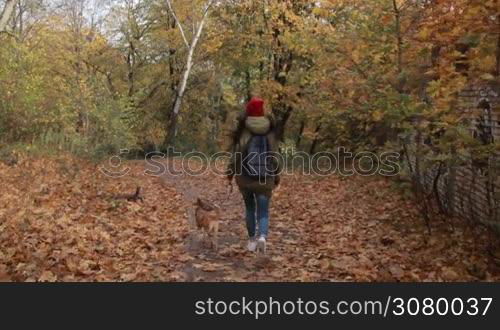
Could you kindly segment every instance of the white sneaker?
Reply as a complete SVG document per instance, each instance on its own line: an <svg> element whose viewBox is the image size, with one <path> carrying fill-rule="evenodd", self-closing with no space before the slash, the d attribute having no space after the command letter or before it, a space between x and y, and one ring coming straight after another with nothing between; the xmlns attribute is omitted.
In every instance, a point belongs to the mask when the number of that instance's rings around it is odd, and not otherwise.
<svg viewBox="0 0 500 330"><path fill-rule="evenodd" d="M250 238L247 245L247 249L251 252L255 252L257 248L257 240L254 238Z"/></svg>
<svg viewBox="0 0 500 330"><path fill-rule="evenodd" d="M265 254L266 254L266 238L264 236L260 236L257 242L257 250L262 253Z"/></svg>

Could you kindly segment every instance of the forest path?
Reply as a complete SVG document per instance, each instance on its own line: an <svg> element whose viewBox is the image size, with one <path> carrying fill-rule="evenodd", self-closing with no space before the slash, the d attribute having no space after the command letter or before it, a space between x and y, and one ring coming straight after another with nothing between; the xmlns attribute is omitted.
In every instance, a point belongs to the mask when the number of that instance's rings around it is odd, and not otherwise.
<svg viewBox="0 0 500 330"><path fill-rule="evenodd" d="M185 217L191 228L185 242L185 247L190 257L182 271L186 281L443 281L488 279L492 276L488 269L498 275L498 267L488 264L481 247L472 244L472 234L459 229L452 233L447 225L439 225L429 236L412 200L402 196L388 178L344 177L337 176L321 177L298 175L287 175L283 177L281 190L274 194L271 207L270 230L267 256L259 256L246 250L247 236L244 221L244 204L237 188L229 195L226 178L210 172L197 176L182 175L176 176L166 174L161 177L162 182L180 193L186 204ZM221 206L222 211L218 253L213 251L199 238L194 223L194 208L192 204L198 197L206 198Z"/></svg>

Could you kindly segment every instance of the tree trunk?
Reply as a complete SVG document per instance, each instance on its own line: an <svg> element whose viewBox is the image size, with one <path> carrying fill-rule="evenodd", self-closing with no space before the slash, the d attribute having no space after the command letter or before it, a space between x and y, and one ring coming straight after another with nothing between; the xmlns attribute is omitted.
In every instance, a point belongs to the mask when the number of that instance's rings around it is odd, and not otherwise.
<svg viewBox="0 0 500 330"><path fill-rule="evenodd" d="M0 32L6 31L5 30L7 25L10 20L16 4L16 0L6 0L6 2L3 10L0 15Z"/></svg>
<svg viewBox="0 0 500 330"><path fill-rule="evenodd" d="M285 136L285 131L286 125L294 109L290 106L284 105L278 105L278 111L274 111L276 119L276 126L275 130L276 132L276 136L279 141L283 141Z"/></svg>
<svg viewBox="0 0 500 330"><path fill-rule="evenodd" d="M273 28L273 37L275 44L276 51L274 52L272 60L273 76L273 80L280 84L283 87L287 86L288 76L293 64L294 54L282 44L279 37L283 32L278 28ZM285 133L285 127L293 111L293 107L285 103L285 99L289 96L281 92L277 100L273 106L273 112L276 118L276 133L278 140L283 141ZM285 17L281 14L281 18L285 24Z"/></svg>
<svg viewBox="0 0 500 330"><path fill-rule="evenodd" d="M181 80L178 88L176 92L175 100L171 114L170 119L168 126L167 139L166 137L165 144L167 146L171 146L174 144L177 133L177 129L178 117L180 112L183 99L187 85L188 80L192 70L193 62L194 51L204 25L204 21L202 21L199 28L196 36L192 43L188 52L187 61L185 69Z"/></svg>
<svg viewBox="0 0 500 330"><path fill-rule="evenodd" d="M18 35L22 37L23 36L24 28L24 14L26 10L26 8L22 5L22 1L19 1L18 4L18 8L19 12L18 15L18 19L19 19L17 27L18 29Z"/></svg>
<svg viewBox="0 0 500 330"><path fill-rule="evenodd" d="M401 29L401 12L397 5L397 4L396 0L393 0L393 7L395 18L396 29L397 47L397 67L398 73L402 73L403 57L403 41Z"/></svg>
<svg viewBox="0 0 500 330"><path fill-rule="evenodd" d="M251 99L253 95L252 96L251 83L251 76L250 71L248 68L245 72L246 92L246 100L248 103Z"/></svg>
<svg viewBox="0 0 500 330"><path fill-rule="evenodd" d="M300 126L299 131L296 142L296 148L299 149L300 149L300 146L302 138L306 123L305 120L302 120Z"/></svg>
<svg viewBox="0 0 500 330"><path fill-rule="evenodd" d="M180 113L181 108L188 81L192 70L195 50L204 28L210 7L214 0L209 0L206 5L204 14L198 27L196 33L188 47L188 53L186 61L186 66L183 73L182 78L176 92L175 100L168 125L166 138L164 144L166 148L174 145L177 132L178 117ZM176 20L184 40L187 44L182 26L176 16L174 16ZM167 1L170 9L172 10L170 1ZM171 12L175 15L175 13Z"/></svg>
<svg viewBox="0 0 500 330"><path fill-rule="evenodd" d="M497 31L498 35L497 43L496 60L496 76L499 77L500 75L500 14L498 14L497 17L497 23L498 21L497 27L498 27Z"/></svg>
<svg viewBox="0 0 500 330"><path fill-rule="evenodd" d="M128 89L128 97L131 98L133 97L135 90L135 59L134 50L132 42L129 43L129 48L127 56L127 67L128 71L127 75Z"/></svg>
<svg viewBox="0 0 500 330"><path fill-rule="evenodd" d="M320 122L317 127L315 131L315 135L309 151L309 152L311 155L315 153L319 140L318 135L321 129L322 124Z"/></svg>
<svg viewBox="0 0 500 330"><path fill-rule="evenodd" d="M164 143L165 147L171 147L175 143L175 139L177 135L177 133L178 115L173 112L172 112L168 123L167 132L166 138Z"/></svg>

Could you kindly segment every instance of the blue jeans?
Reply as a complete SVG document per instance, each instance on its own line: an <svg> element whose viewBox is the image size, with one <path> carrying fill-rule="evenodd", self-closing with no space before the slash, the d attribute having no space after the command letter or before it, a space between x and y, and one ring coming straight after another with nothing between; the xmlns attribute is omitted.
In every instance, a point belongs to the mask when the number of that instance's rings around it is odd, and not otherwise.
<svg viewBox="0 0 500 330"><path fill-rule="evenodd" d="M262 194L257 194L253 192L246 190L241 191L245 203L246 211L246 223L249 237L251 238L259 236L267 237L268 233L269 223L269 215L270 197Z"/></svg>

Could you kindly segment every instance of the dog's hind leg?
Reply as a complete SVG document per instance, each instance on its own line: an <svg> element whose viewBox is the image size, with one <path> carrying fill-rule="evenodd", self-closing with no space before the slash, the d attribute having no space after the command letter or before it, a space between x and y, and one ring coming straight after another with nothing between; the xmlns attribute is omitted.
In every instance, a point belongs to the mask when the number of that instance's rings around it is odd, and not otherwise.
<svg viewBox="0 0 500 330"><path fill-rule="evenodd" d="M199 230L198 231L198 244L203 247L204 246L206 245L207 237L207 232L203 228Z"/></svg>
<svg viewBox="0 0 500 330"><path fill-rule="evenodd" d="M218 222L215 226L214 231L215 248L215 250L218 250L219 232L219 226Z"/></svg>
<svg viewBox="0 0 500 330"><path fill-rule="evenodd" d="M218 223L211 224L209 231L211 234L211 242L212 246L216 252L218 249Z"/></svg>

